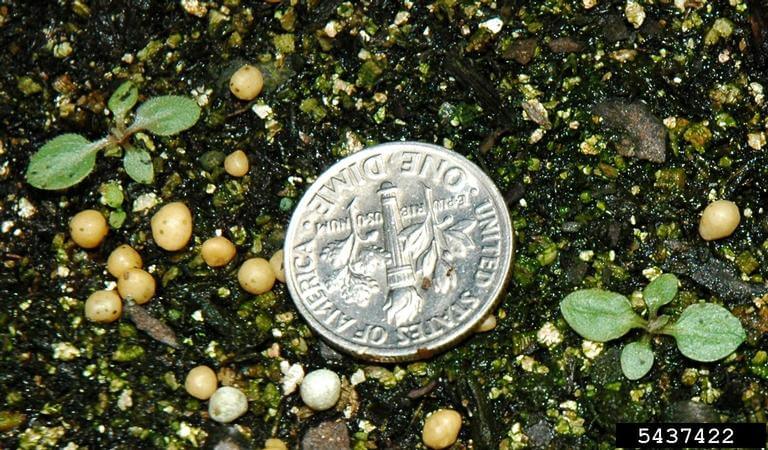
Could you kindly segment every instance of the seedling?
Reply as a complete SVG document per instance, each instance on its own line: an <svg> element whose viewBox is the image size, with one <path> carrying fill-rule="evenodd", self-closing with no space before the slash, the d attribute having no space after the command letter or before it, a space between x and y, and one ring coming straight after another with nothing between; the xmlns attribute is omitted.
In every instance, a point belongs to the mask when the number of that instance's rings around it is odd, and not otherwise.
<svg viewBox="0 0 768 450"><path fill-rule="evenodd" d="M623 348L620 360L623 373L631 380L639 379L649 372L654 362L654 356L650 344L652 335L664 334L675 338L678 348L684 356L697 361L710 362L724 358L733 352L744 340L746 336L740 321L724 307L710 303L692 304L685 309L676 322L671 323L668 315L658 315L659 308L671 302L677 294L678 280L673 274L663 274L647 285L643 292L643 297L647 306L648 316L647 320L635 313L628 299L623 295L599 289L578 290L567 296L560 305L565 320L580 336L593 341L603 342L620 338L635 327L646 330L640 340L628 344Z"/></svg>
<svg viewBox="0 0 768 450"><path fill-rule="evenodd" d="M136 132L144 131L160 136L173 135L192 127L200 117L200 109L194 100L186 97L169 95L151 98L142 104L135 112L132 123L127 127L127 115L136 104L138 99L138 90L132 81L127 81L119 86L108 101L108 107L114 118L114 126L106 137L92 142L79 134L69 133L55 137L40 148L31 158L26 174L27 182L38 188L52 190L67 188L80 182L94 170L97 153L102 149L118 146L124 149L123 164L127 174L134 180L141 183L152 183L154 176L153 166L150 155L144 148L132 144L130 139Z"/></svg>

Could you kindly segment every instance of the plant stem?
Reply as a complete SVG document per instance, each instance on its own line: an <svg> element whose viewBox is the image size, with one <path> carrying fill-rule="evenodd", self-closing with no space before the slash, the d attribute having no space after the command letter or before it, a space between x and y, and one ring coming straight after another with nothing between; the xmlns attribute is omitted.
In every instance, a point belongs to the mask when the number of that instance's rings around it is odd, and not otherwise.
<svg viewBox="0 0 768 450"><path fill-rule="evenodd" d="M127 129L124 124L118 121L115 128L111 129L109 136L113 138L113 143L117 144L122 146L131 135L144 129L144 126L139 125L135 122L130 126Z"/></svg>
<svg viewBox="0 0 768 450"><path fill-rule="evenodd" d="M649 321L647 329L649 333L655 334L659 334L662 329L669 323L670 317L665 315L661 315Z"/></svg>
<svg viewBox="0 0 768 450"><path fill-rule="evenodd" d="M656 333L675 337L675 332L676 332L674 323L669 323L655 331L657 332Z"/></svg>
<svg viewBox="0 0 768 450"><path fill-rule="evenodd" d="M112 144L116 143L114 136L110 134L108 136L98 140L94 141L89 144L89 150L94 153Z"/></svg>
<svg viewBox="0 0 768 450"><path fill-rule="evenodd" d="M144 129L144 127L140 125L137 125L135 121L131 126L130 126L124 131L123 136L124 139L135 133Z"/></svg>
<svg viewBox="0 0 768 450"><path fill-rule="evenodd" d="M641 328L647 330L648 328L648 321L647 321L635 313L634 316L635 316L634 321L633 328Z"/></svg>
<svg viewBox="0 0 768 450"><path fill-rule="evenodd" d="M115 122L117 134L121 137L125 135L126 128L125 123L125 115L123 114L115 117Z"/></svg>

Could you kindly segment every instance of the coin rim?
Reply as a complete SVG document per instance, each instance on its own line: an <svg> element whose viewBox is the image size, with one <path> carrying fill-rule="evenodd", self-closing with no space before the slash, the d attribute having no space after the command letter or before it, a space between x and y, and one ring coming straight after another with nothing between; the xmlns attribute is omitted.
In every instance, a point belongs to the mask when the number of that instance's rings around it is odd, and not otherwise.
<svg viewBox="0 0 768 450"><path fill-rule="evenodd" d="M455 346L468 337L477 326L497 305L504 293L511 277L511 268L515 252L515 232L511 222L509 211L503 196L493 180L477 165L459 153L438 145L413 141L402 141L378 144L364 149L339 160L329 167L306 189L291 216L284 243L284 265L286 284L294 304L306 323L330 346L364 360L378 362L401 362L425 359ZM368 154L403 151L409 148L422 149L455 158L464 163L468 169L486 188L492 200L500 206L500 222L509 232L509 257L504 263L504 274L501 281L489 295L493 299L488 301L474 320L467 321L457 332L448 334L417 348L407 347L409 352L402 352L402 347L396 347L389 351L370 352L380 349L359 344L348 343L346 338L338 342L328 336L336 336L324 327L311 313L295 290L293 279L294 275L290 262L293 252L291 244L300 222L299 212L305 209L310 199L309 193L322 182L328 179L339 169L347 166L350 159L359 159Z"/></svg>

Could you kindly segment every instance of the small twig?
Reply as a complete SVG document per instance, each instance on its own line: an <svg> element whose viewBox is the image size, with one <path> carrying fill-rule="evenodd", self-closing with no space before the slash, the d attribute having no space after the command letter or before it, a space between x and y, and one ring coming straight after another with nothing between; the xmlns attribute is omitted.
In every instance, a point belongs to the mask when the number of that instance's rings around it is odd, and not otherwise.
<svg viewBox="0 0 768 450"><path fill-rule="evenodd" d="M419 403L416 409L413 414L408 427L412 427L416 422L418 420L422 413L423 407L423 402L419 402Z"/></svg>
<svg viewBox="0 0 768 450"><path fill-rule="evenodd" d="M284 407L283 396L281 398L276 409L277 413L275 414L275 418L274 423L272 427L270 435L272 436L276 436L279 429L279 426L281 422L282 412L283 414Z"/></svg>
<svg viewBox="0 0 768 450"><path fill-rule="evenodd" d="M129 299L125 301L125 310L128 316L138 329L146 332L149 336L158 341L177 349L181 347L174 331L166 324L150 315L145 309Z"/></svg>
<svg viewBox="0 0 768 450"><path fill-rule="evenodd" d="M233 117L235 117L250 110L251 108L256 102L255 100L248 102L245 106L230 113L225 116L225 119L229 119Z"/></svg>
<svg viewBox="0 0 768 450"><path fill-rule="evenodd" d="M479 150L481 154L485 154L489 151L495 146L498 139L504 135L509 133L512 131L508 128L501 128L495 130L484 138L480 145Z"/></svg>
<svg viewBox="0 0 768 450"><path fill-rule="evenodd" d="M407 397L411 399L416 399L428 394L437 386L437 380L432 380L424 386L414 389L407 393Z"/></svg>

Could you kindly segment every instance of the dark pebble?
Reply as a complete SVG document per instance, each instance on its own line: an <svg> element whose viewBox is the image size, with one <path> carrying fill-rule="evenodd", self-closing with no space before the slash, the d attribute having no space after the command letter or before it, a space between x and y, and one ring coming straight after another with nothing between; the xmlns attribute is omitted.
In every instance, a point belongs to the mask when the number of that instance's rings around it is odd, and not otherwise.
<svg viewBox="0 0 768 450"><path fill-rule="evenodd" d="M343 422L333 421L327 421L309 429L302 440L302 450L350 450L350 443L349 434L346 426Z"/></svg>
<svg viewBox="0 0 768 450"><path fill-rule="evenodd" d="M603 36L607 42L612 43L625 40L630 37L631 33L625 22L624 18L616 14L612 14L605 18L602 27Z"/></svg>
<svg viewBox="0 0 768 450"><path fill-rule="evenodd" d="M547 421L542 419L525 430L525 433L529 440L528 442L531 448L546 448L552 440L554 436L554 432L551 426Z"/></svg>
<svg viewBox="0 0 768 450"><path fill-rule="evenodd" d="M584 45L582 42L570 37L563 37L559 38L555 38L548 42L548 46L551 51L555 53L576 53L580 52L584 49Z"/></svg>
<svg viewBox="0 0 768 450"><path fill-rule="evenodd" d="M537 46L537 41L533 37L528 39L523 39L517 40L510 45L501 55L506 59L511 59L523 65L528 64L534 56Z"/></svg>
<svg viewBox="0 0 768 450"><path fill-rule="evenodd" d="M595 105L593 112L602 118L604 125L622 133L620 140L616 143L619 154L626 156L658 163L664 162L666 158L666 148L667 130L661 121L653 114L648 106L641 102L627 102L621 99L610 99Z"/></svg>

